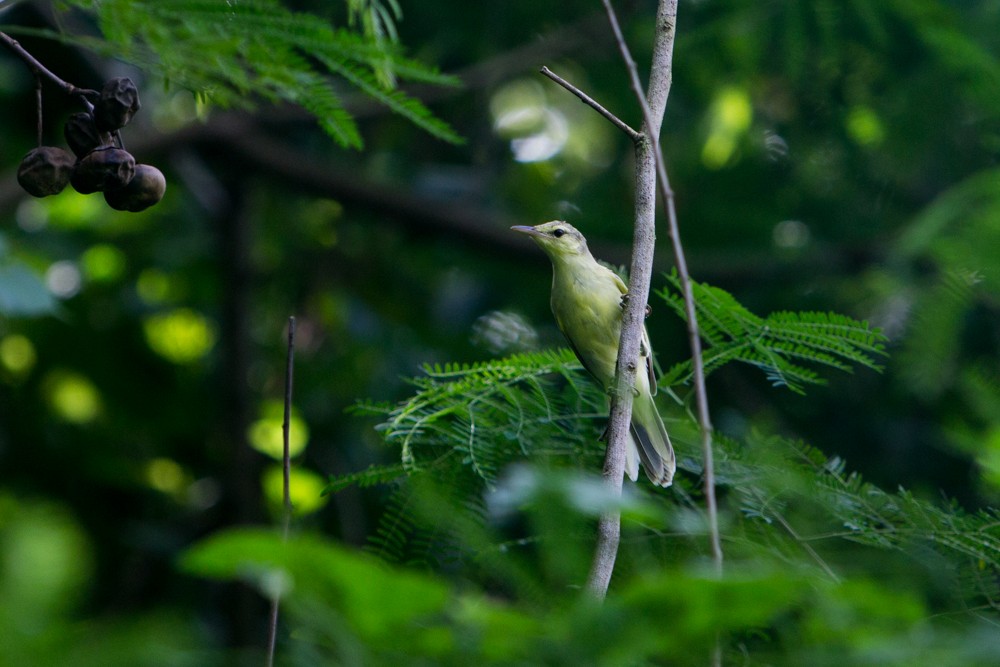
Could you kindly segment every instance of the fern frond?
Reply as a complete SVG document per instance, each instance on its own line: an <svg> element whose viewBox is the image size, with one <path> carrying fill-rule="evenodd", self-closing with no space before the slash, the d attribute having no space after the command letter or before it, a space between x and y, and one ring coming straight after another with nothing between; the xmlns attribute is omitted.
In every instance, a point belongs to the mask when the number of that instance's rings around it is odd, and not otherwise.
<svg viewBox="0 0 1000 667"><path fill-rule="evenodd" d="M995 510L967 513L954 504L939 504L920 498L904 489L891 493L865 481L860 474L848 471L843 459L826 457L821 451L801 441L754 435L745 443L737 444L720 435L718 442L727 455L720 466L719 478L739 500L738 506L750 529L755 524L759 529L747 540L760 548L763 541L768 549L779 550L794 561L794 549L806 550L832 574L818 552L842 539L877 549L895 551L911 558L934 552L942 563L951 563L952 571L940 575L956 577L956 595L968 600L980 596L996 597L1000 592L1000 515ZM797 508L807 520L794 518L790 508ZM827 527L816 533L816 524Z"/></svg>
<svg viewBox="0 0 1000 667"><path fill-rule="evenodd" d="M906 380L906 385L919 395L932 397L951 386L959 369L958 360L962 347L962 333L966 320L965 316L973 306L978 296L977 277L963 272L949 272L938 277L935 284L931 285L914 305L910 327L911 333L906 338L902 349L897 357L897 366Z"/></svg>
<svg viewBox="0 0 1000 667"><path fill-rule="evenodd" d="M454 143L462 143L461 137L454 132L447 123L437 118L418 100L409 96L397 89L388 89L379 85L375 77L369 72L349 62L336 61L321 52L314 55L331 71L339 75L366 94L435 137Z"/></svg>
<svg viewBox="0 0 1000 667"><path fill-rule="evenodd" d="M463 365L434 365L424 367L424 375L411 380L417 391L404 403L384 411L385 420L379 425L386 443L399 445L402 465L408 473L430 470L452 474L470 474L481 483L490 484L504 466L532 451L543 456L587 458L582 451L596 451L577 429L562 429L560 423L577 418L595 419L603 415L604 395L588 379L571 351L564 349L515 355L502 359Z"/></svg>
<svg viewBox="0 0 1000 667"><path fill-rule="evenodd" d="M65 4L94 15L103 37L45 34L54 38L134 63L188 89L220 106L251 106L256 100L284 100L301 106L316 118L322 129L343 147L361 148L362 140L354 121L341 102L342 88L336 85L337 79L353 86L436 137L458 144L462 140L445 122L437 118L419 101L393 87L396 79L454 86L456 79L442 75L433 68L403 57L393 38L392 15L380 2L365 3L373 18L364 24L362 34L345 29L336 29L314 14L291 11L275 0L244 0L224 3L213 0L107 0L97 4L86 0L68 0Z"/></svg>
<svg viewBox="0 0 1000 667"><path fill-rule="evenodd" d="M709 373L730 362L737 361L759 367L774 386L785 386L797 393L803 393L804 385L825 383L824 379L806 364L824 366L842 371L850 371L855 364L877 370L881 368L876 358L884 354L885 336L865 322L835 313L811 312L775 312L763 318L749 311L724 290L703 284L692 283L700 334L708 345L703 357L705 372ZM674 273L666 277L674 289L664 289L658 293L683 319L686 315L678 276ZM690 361L674 365L664 376L663 383L684 382L690 380L691 366Z"/></svg>
<svg viewBox="0 0 1000 667"><path fill-rule="evenodd" d="M374 465L362 471L338 476L331 476L321 495L333 494L351 486L366 487L389 483L405 476L406 471L401 464L393 465Z"/></svg>

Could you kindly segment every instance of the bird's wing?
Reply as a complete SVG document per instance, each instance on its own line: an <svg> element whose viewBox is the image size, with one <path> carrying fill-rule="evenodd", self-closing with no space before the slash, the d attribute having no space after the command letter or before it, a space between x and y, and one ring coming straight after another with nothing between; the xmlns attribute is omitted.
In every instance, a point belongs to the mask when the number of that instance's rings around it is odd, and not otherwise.
<svg viewBox="0 0 1000 667"><path fill-rule="evenodd" d="M645 364L649 382L650 394L655 396L657 391L657 385L651 346L647 330L643 326L640 348L640 356L645 356Z"/></svg>
<svg viewBox="0 0 1000 667"><path fill-rule="evenodd" d="M622 278L615 272L610 269L608 269L614 280L616 285L620 291L623 295L628 293L628 289Z"/></svg>
<svg viewBox="0 0 1000 667"><path fill-rule="evenodd" d="M585 355L581 353L580 349L572 338L567 332L566 328L557 316L557 323L558 327L563 334L577 358L581 363L586 371L600 384L601 380L592 367L587 363ZM602 387L602 389L607 390L607 387Z"/></svg>

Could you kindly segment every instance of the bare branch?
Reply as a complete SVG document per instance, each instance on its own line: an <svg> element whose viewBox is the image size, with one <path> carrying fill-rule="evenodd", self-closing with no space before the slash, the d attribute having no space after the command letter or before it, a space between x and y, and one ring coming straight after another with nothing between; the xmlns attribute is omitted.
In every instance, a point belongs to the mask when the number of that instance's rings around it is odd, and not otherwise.
<svg viewBox="0 0 1000 667"><path fill-rule="evenodd" d="M294 315L288 319L288 330L283 421L283 483L282 532L283 538L287 540L293 508L290 498L290 421L293 387L294 350L296 321ZM271 667L274 663L274 657L276 648L278 616L280 601L280 592L276 591L272 600L269 616L269 628L266 666Z"/></svg>
<svg viewBox="0 0 1000 667"><path fill-rule="evenodd" d="M5 33L0 32L0 41L27 64L33 73L47 78L69 95L81 96L88 105L87 97L95 97L99 95L96 90L80 88L62 79L49 70L30 53L26 50L15 40Z"/></svg>
<svg viewBox="0 0 1000 667"><path fill-rule="evenodd" d="M285 523L284 530L286 537L288 530L288 520L292 510L292 504L290 498L290 418L292 403L294 368L294 351L296 324L295 316L290 316L288 322L288 332L284 404L283 425L282 429L283 435L283 507L285 514Z"/></svg>
<svg viewBox="0 0 1000 667"><path fill-rule="evenodd" d="M639 140L639 133L578 88L553 72L547 66L543 66L540 71L544 75L563 87L576 96L585 104L591 107L624 132L635 142Z"/></svg>
<svg viewBox="0 0 1000 667"><path fill-rule="evenodd" d="M633 397L632 393L639 356L640 342L650 287L655 241L656 166L656 139L664 112L670 84L670 70L674 34L672 30L657 30L649 94L655 108L651 109L642 95L647 134L629 132L634 144L636 157L635 217L629 284L629 299L624 308L614 390L608 428L608 440L603 477L614 493L620 495L624 472L625 450L628 441ZM616 511L603 515L599 521L596 548L588 585L591 592L601 598L605 597L612 575L620 539L620 513ZM609 3L603 0L618 44L623 43L616 19ZM676 15L676 2L662 0L658 13L658 20L671 11ZM635 72L635 65L626 49L625 54L631 72Z"/></svg>
<svg viewBox="0 0 1000 667"><path fill-rule="evenodd" d="M603 0L619 48L628 67L633 89L642 107L646 126L652 143L657 179L667 212L669 230L676 266L682 287L692 359L698 416L701 430L704 465L704 484L708 516L711 547L717 574L722 572L723 556L719 532L715 491L712 433L695 303L685 256L680 237L673 192L671 188L658 138L658 126L663 114L656 118L643 92L635 64L623 37L614 12L609 0ZM672 47L676 18L677 0L661 0L657 26L657 54L661 43ZM671 48L664 51L661 57L666 58L668 71L672 52ZM650 91L654 90L651 79ZM657 71L654 61L653 73Z"/></svg>

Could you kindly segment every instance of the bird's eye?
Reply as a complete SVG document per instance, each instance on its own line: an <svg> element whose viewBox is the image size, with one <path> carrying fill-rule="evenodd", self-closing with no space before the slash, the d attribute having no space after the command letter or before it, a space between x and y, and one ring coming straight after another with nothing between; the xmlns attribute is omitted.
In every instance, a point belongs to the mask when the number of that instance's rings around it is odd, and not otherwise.
<svg viewBox="0 0 1000 667"><path fill-rule="evenodd" d="M563 236L566 232L567 231L561 228L557 228L552 233L554 237L559 238Z"/></svg>

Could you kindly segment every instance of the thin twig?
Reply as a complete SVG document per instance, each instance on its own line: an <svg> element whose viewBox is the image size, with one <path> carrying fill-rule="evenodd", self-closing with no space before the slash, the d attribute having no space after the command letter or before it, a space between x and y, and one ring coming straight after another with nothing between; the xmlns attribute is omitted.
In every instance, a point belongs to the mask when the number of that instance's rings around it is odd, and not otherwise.
<svg viewBox="0 0 1000 667"><path fill-rule="evenodd" d="M291 513L292 507L290 497L290 418L292 401L293 387L294 347L296 320L293 315L288 322L288 342L286 366L283 429L283 504L286 515L285 535L287 536L288 529L287 520Z"/></svg>
<svg viewBox="0 0 1000 667"><path fill-rule="evenodd" d="M589 96L578 88L550 70L547 66L543 66L540 70L541 73L555 82L576 96L585 104L592 108L628 135L630 139L634 142L638 141L640 137L639 133Z"/></svg>
<svg viewBox="0 0 1000 667"><path fill-rule="evenodd" d="M293 508L290 498L290 418L293 389L294 345L296 320L293 315L288 322L288 330L283 421L283 474L282 537L287 540ZM266 666L273 667L276 646L278 617L280 602L280 591L275 591L271 604L269 619L269 630Z"/></svg>
<svg viewBox="0 0 1000 667"><path fill-rule="evenodd" d="M35 73L36 91L36 139L38 148L42 146L43 136L43 107L42 84L41 78L36 69Z"/></svg>
<svg viewBox="0 0 1000 667"><path fill-rule="evenodd" d="M69 95L79 95L86 101L86 97L96 97L100 95L97 91L78 87L60 78L48 69L30 53L26 50L15 40L5 33L0 32L0 41L25 62L33 72L39 75L43 75Z"/></svg>

